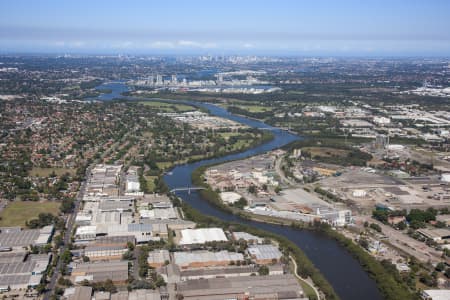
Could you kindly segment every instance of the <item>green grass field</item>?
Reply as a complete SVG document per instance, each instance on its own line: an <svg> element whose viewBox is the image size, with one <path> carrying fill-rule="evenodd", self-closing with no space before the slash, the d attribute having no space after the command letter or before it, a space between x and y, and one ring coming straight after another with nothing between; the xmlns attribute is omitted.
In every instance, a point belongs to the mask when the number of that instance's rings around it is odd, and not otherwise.
<svg viewBox="0 0 450 300"><path fill-rule="evenodd" d="M158 162L156 163L158 167L158 168L163 170L166 169L167 169L173 166L173 163L171 162Z"/></svg>
<svg viewBox="0 0 450 300"><path fill-rule="evenodd" d="M171 103L155 101L139 101L138 103L142 105L153 107L161 110L167 112L174 112L176 111L181 112L192 111L196 109L192 106L187 105L183 104Z"/></svg>
<svg viewBox="0 0 450 300"><path fill-rule="evenodd" d="M43 177L48 177L54 171L57 176L59 176L63 175L68 172L69 173L72 175L74 175L76 171L75 169L65 168L45 168L33 167L31 171L30 172L30 176Z"/></svg>
<svg viewBox="0 0 450 300"><path fill-rule="evenodd" d="M272 108L270 107L261 106L257 105L246 105L244 106L240 106L241 109L244 109L250 112L257 113L259 112L263 112L272 111Z"/></svg>
<svg viewBox="0 0 450 300"><path fill-rule="evenodd" d="M154 180L158 177L156 176L145 176L145 177L147 184L148 191L151 193L154 191L155 187Z"/></svg>
<svg viewBox="0 0 450 300"><path fill-rule="evenodd" d="M238 132L223 132L219 133L222 137L226 139L232 136L238 136L241 134Z"/></svg>
<svg viewBox="0 0 450 300"><path fill-rule="evenodd" d="M349 150L339 149L328 147L304 147L303 150L308 151L311 153L312 157L316 156L327 157L337 156L340 157L346 157L350 152Z"/></svg>
<svg viewBox="0 0 450 300"><path fill-rule="evenodd" d="M59 214L60 203L47 201L42 202L20 201L17 200L8 204L0 214L0 227L19 226L25 226L25 222L33 219L37 218L40 213L51 213L55 215Z"/></svg>

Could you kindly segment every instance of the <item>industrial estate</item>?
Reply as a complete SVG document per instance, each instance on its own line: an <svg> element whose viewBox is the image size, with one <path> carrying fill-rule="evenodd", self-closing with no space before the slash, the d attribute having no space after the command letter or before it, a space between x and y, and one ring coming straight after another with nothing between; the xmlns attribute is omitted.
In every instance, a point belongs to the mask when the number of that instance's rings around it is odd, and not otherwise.
<svg viewBox="0 0 450 300"><path fill-rule="evenodd" d="M0 4L0 45L25 45L22 37L33 33L33 50L13 51L0 49L0 299L82 300L450 300L450 58L437 56L350 55L348 48L361 43L370 55L375 45L407 45L407 49L429 41L429 48L450 43L446 34L420 32L383 34L356 32L336 36L298 31L297 20L289 20L293 31L277 32L276 11L260 23L254 9L245 20L255 28L271 25L269 32L242 29L222 32L211 24L186 35L176 19L182 6L188 13L196 4L173 5L166 29L153 12L166 16L169 12L157 9L163 2L152 2L152 31L160 40L135 43L150 30L143 25L135 32L90 28L95 11L99 5L96 0L83 9L87 20L76 20L84 34L65 26L70 14L56 27L9 24L3 6L17 7L13 0ZM312 55L301 55L287 46L310 38L315 46L301 46ZM228 24L239 19L249 4L244 0L227 19ZM341 45L337 56L319 55L327 43ZM276 51L255 51L269 36L276 41ZM200 41L203 35L222 36L222 43ZM29 20L46 19L45 5ZM55 49L74 50L39 53L48 42ZM133 2L116 22L126 27L126 13ZM238 47L241 51L230 50L241 39L249 40ZM124 34L129 42L112 42ZM186 12L189 23L201 22ZM276 6L297 7L296 1ZM440 18L439 29L448 21ZM62 1L54 9L69 5ZM391 4L396 14L399 4ZM64 38L52 41L63 32ZM186 40L191 35L199 41Z"/></svg>

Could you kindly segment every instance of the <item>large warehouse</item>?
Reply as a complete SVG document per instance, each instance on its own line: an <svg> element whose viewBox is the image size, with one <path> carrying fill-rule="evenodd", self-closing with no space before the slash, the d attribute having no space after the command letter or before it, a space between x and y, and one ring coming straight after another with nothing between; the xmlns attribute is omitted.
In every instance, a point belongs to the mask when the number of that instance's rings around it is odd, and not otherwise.
<svg viewBox="0 0 450 300"><path fill-rule="evenodd" d="M207 242L220 241L228 241L228 240L224 232L221 228L202 228L198 229L187 229L181 230L181 239L179 243L181 245L189 245L202 244Z"/></svg>
<svg viewBox="0 0 450 300"><path fill-rule="evenodd" d="M204 251L182 252L174 252L174 263L178 265L181 269L192 268L204 267L209 266L225 266L230 265L231 262L243 261L245 259L241 253L231 252L224 250L218 252Z"/></svg>

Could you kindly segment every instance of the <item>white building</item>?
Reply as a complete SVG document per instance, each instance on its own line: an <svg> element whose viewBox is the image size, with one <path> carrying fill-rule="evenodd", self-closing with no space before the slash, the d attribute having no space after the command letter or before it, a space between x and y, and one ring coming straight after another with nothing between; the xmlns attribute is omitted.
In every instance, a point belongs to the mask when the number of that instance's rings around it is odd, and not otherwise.
<svg viewBox="0 0 450 300"><path fill-rule="evenodd" d="M93 226L81 226L76 229L75 238L78 241L85 241L94 240L96 237L96 227L95 225Z"/></svg>
<svg viewBox="0 0 450 300"><path fill-rule="evenodd" d="M218 241L226 241L228 240L224 232L221 228L202 228L198 229L187 229L181 230L181 239L179 243L181 245L185 245L202 244L207 242Z"/></svg>
<svg viewBox="0 0 450 300"><path fill-rule="evenodd" d="M391 122L390 118L382 117L383 116L378 117L380 116L376 116L373 118L373 122L378 125L383 126L391 123Z"/></svg>
<svg viewBox="0 0 450 300"><path fill-rule="evenodd" d="M441 179L441 181L446 182L450 182L450 173L445 173L447 174L442 174Z"/></svg>
<svg viewBox="0 0 450 300"><path fill-rule="evenodd" d="M436 289L437 290L426 290L422 291L422 298L425 300L446 300L450 299L450 290L448 289L444 290L440 290Z"/></svg>

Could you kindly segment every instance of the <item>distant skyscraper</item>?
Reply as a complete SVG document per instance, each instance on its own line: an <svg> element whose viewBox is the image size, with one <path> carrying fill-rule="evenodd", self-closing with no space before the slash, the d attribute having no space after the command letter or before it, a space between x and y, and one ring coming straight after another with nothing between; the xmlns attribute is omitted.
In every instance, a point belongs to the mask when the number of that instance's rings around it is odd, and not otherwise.
<svg viewBox="0 0 450 300"><path fill-rule="evenodd" d="M154 83L154 76L152 75L151 74L148 78L147 84L149 85L153 85Z"/></svg>
<svg viewBox="0 0 450 300"><path fill-rule="evenodd" d="M172 74L171 81L174 85L175 84L179 81L177 81L177 76L175 73L173 76Z"/></svg>
<svg viewBox="0 0 450 300"><path fill-rule="evenodd" d="M163 83L163 76L159 74L157 74L157 78L156 83L158 85L162 85Z"/></svg>

